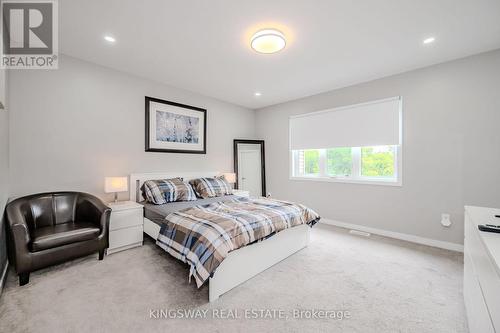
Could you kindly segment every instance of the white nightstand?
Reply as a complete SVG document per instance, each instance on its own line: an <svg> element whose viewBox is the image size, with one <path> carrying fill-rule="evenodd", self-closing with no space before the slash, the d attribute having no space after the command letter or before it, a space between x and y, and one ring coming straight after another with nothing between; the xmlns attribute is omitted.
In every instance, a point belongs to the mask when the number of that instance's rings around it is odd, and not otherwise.
<svg viewBox="0 0 500 333"><path fill-rule="evenodd" d="M142 246L143 242L143 206L137 203L130 201L124 201L120 202L107 204L112 209L109 228L109 247L106 254L109 254L138 246Z"/></svg>
<svg viewBox="0 0 500 333"><path fill-rule="evenodd" d="M249 198L250 196L250 195L249 191L236 189L233 189L233 195L243 197Z"/></svg>

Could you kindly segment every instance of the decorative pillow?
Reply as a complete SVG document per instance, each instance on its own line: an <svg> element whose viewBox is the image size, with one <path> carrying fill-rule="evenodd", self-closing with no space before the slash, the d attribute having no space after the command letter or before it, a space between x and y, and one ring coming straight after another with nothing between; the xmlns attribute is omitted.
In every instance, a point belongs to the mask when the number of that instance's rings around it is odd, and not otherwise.
<svg viewBox="0 0 500 333"><path fill-rule="evenodd" d="M181 178L175 178L171 179L151 180L145 181L142 187L143 193L148 202L159 205L169 202L182 201L192 201L197 200L196 194L190 184Z"/></svg>
<svg viewBox="0 0 500 333"><path fill-rule="evenodd" d="M222 175L221 177L209 178L200 178L194 179L189 182L193 187L197 195L202 198L216 197L226 195L230 195L234 193L230 185Z"/></svg>

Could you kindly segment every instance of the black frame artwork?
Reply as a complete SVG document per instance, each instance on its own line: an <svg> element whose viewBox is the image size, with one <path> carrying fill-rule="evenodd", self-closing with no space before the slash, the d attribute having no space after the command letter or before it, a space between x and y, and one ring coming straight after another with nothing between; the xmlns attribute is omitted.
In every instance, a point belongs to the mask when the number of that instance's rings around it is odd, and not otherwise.
<svg viewBox="0 0 500 333"><path fill-rule="evenodd" d="M205 109L188 105L164 100L156 98L146 96L145 99L145 151L148 152L178 153L203 154L206 154L207 121L207 110ZM202 117L203 121L203 148L199 150L173 149L175 148L170 149L156 148L151 147L150 118L150 102L154 102L191 110L203 113Z"/></svg>

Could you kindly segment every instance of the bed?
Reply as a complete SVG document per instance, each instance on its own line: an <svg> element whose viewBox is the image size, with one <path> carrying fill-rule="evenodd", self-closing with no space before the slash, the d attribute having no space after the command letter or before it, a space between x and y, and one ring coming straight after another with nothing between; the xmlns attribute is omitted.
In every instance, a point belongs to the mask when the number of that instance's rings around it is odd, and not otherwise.
<svg viewBox="0 0 500 333"><path fill-rule="evenodd" d="M310 226L306 224L301 224L281 231L264 240L258 241L229 252L225 258L218 266L208 279L209 295L209 302L217 300L221 295L277 263L307 246L310 239ZM186 180L203 177L214 177L221 174L218 172L198 172L194 173L150 173L134 174L130 175L131 199L144 204L144 232L156 241L160 234L160 229L166 222L165 217L171 213L175 213L197 205L203 205L207 204L216 205L225 202L237 202L245 200L234 196L228 196L190 201L170 203L162 205L156 205L144 203L144 199L140 189L143 183L148 180L182 177Z"/></svg>

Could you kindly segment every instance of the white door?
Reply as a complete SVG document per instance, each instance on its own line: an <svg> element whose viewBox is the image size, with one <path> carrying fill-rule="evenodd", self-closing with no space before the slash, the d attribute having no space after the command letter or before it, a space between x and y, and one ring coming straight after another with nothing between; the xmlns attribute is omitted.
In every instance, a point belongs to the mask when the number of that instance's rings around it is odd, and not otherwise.
<svg viewBox="0 0 500 333"><path fill-rule="evenodd" d="M262 196L261 171L261 154L260 150L239 150L238 165L238 184L239 189L246 190L250 192L250 196L255 196L257 197Z"/></svg>

